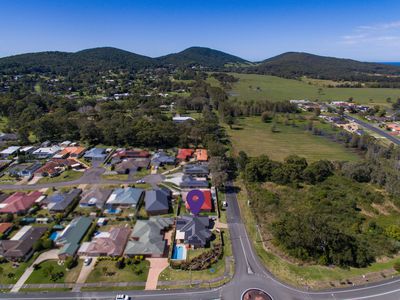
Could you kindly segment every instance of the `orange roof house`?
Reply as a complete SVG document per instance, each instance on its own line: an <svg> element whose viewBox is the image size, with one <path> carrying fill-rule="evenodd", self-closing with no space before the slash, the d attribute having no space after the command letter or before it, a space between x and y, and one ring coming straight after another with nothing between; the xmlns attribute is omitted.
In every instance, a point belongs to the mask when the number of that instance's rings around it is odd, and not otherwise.
<svg viewBox="0 0 400 300"><path fill-rule="evenodd" d="M208 189L204 189L206 190L200 190L202 191L205 198L205 200L202 206L201 207L201 211L209 212L212 211L213 206L212 203L212 198L211 191ZM187 201L187 198L188 192L183 192L182 195L182 197L185 201L185 205L186 209L190 210L190 207Z"/></svg>
<svg viewBox="0 0 400 300"><path fill-rule="evenodd" d="M192 149L180 149L178 150L177 159L183 161L187 160L193 156L194 150Z"/></svg>
<svg viewBox="0 0 400 300"><path fill-rule="evenodd" d="M5 234L10 231L10 230L13 226L13 223L0 223L0 234Z"/></svg>
<svg viewBox="0 0 400 300"><path fill-rule="evenodd" d="M54 156L56 158L62 158L71 157L78 158L82 156L86 150L86 148L81 146L70 146L65 148Z"/></svg>
<svg viewBox="0 0 400 300"><path fill-rule="evenodd" d="M206 149L196 149L196 150L195 154L194 154L198 162L199 161L208 161L208 153Z"/></svg>
<svg viewBox="0 0 400 300"><path fill-rule="evenodd" d="M400 125L395 123L390 123L392 124L387 124L387 128L392 131L396 131L396 132L400 131Z"/></svg>

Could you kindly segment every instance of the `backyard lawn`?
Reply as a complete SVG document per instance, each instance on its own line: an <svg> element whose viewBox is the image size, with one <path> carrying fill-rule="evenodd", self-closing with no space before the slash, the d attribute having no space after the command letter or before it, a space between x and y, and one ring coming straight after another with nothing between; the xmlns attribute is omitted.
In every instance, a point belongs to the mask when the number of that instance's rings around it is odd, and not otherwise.
<svg viewBox="0 0 400 300"><path fill-rule="evenodd" d="M330 140L328 138L314 135L303 128L298 122L296 128L290 125L278 124L276 126L278 132L272 132L271 128L274 123L263 123L259 117L238 118L237 123L232 129L226 128L232 142L235 154L242 150L246 152L249 156L258 156L262 154L268 155L271 159L281 161L289 155L294 154L307 158L310 162L322 159L346 161L354 160L358 160L358 155L340 144Z"/></svg>
<svg viewBox="0 0 400 300"><path fill-rule="evenodd" d="M72 170L68 170L58 175L60 176L52 177L45 177L41 178L38 182L39 184L46 183L51 183L68 181L72 181L77 180L81 177L83 176L84 172L81 172Z"/></svg>
<svg viewBox="0 0 400 300"><path fill-rule="evenodd" d="M86 282L133 282L131 281L139 282L143 282L147 280L147 278L149 267L149 262L146 260L142 261L138 264L127 265L122 269L117 269L115 261L107 260L102 260L104 261L99 261L94 269L90 274Z"/></svg>
<svg viewBox="0 0 400 300"><path fill-rule="evenodd" d="M79 260L78 265L70 270L66 270L65 265L59 265L57 260L48 260L40 264L38 269L33 271L33 272L26 282L28 284L54 283L72 283L76 282L83 264L81 259Z"/></svg>

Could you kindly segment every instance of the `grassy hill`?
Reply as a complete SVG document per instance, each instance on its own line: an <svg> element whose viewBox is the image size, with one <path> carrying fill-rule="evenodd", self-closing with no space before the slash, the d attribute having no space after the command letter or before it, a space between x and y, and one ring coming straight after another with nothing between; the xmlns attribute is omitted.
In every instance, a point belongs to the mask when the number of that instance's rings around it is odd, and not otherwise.
<svg viewBox="0 0 400 300"><path fill-rule="evenodd" d="M164 64L170 64L180 66L195 65L199 65L211 67L222 67L228 64L232 65L239 64L245 64L249 62L239 57L220 51L208 48L202 47L192 47L182 51L178 53L171 54L157 58Z"/></svg>
<svg viewBox="0 0 400 300"><path fill-rule="evenodd" d="M383 75L400 75L400 67L384 64L361 62L349 59L320 56L307 53L293 52L289 52L264 60L258 65L251 68L251 72L273 75L288 78L297 78L303 76L314 78L341 80L370 81L374 81L384 77Z"/></svg>
<svg viewBox="0 0 400 300"><path fill-rule="evenodd" d="M230 93L231 98L236 98L239 100L252 100L257 101L267 99L271 101L278 101L294 99L327 100L346 100L352 96L356 102L368 104L390 105L385 100L390 97L394 102L400 95L400 89L388 88L324 88L319 85L309 84L304 81L291 79L287 79L274 76L253 74L246 74L230 73L239 78L238 82L233 84ZM218 84L216 80L208 79L211 84Z"/></svg>

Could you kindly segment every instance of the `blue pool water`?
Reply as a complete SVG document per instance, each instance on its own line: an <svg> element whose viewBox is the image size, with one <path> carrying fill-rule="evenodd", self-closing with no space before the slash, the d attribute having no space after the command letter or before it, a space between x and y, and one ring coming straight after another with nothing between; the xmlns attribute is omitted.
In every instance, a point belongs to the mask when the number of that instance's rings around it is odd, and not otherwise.
<svg viewBox="0 0 400 300"><path fill-rule="evenodd" d="M175 245L173 250L172 259L175 259L180 260L178 259L183 259L183 257L184 251L183 246L179 246Z"/></svg>
<svg viewBox="0 0 400 300"><path fill-rule="evenodd" d="M56 232L52 232L49 238L54 241L56 240L59 234L59 233L55 231Z"/></svg>

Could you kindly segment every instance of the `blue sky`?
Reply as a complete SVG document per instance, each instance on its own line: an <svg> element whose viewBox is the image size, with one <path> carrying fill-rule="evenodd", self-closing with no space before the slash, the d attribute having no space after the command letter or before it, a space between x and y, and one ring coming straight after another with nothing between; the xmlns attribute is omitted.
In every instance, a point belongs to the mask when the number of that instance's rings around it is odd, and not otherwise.
<svg viewBox="0 0 400 300"><path fill-rule="evenodd" d="M367 61L400 61L400 1L373 1L367 0L351 1L320 1L312 0L304 1L212 0L184 1L170 0L114 1L86 0L43 1L39 0L0 0L0 56L47 50L74 51L92 47L111 46L154 57L173 52L177 52L191 46L205 46L228 52L250 60L261 60L288 51L301 51L324 55L350 58Z"/></svg>

